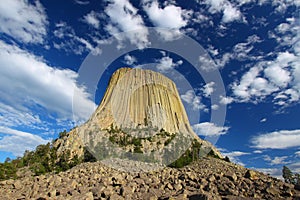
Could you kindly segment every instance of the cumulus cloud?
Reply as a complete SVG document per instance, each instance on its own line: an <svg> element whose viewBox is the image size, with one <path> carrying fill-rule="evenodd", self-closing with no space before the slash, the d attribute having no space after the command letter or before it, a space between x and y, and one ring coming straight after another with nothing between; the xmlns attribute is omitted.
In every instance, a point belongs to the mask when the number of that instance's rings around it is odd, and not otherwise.
<svg viewBox="0 0 300 200"><path fill-rule="evenodd" d="M205 83L203 90L202 88L203 94L206 98L207 97L208 97L214 92L215 88L214 89L215 82L210 82L206 84Z"/></svg>
<svg viewBox="0 0 300 200"><path fill-rule="evenodd" d="M224 23L228 23L233 21L240 20L242 16L241 12L238 9L238 8L232 6L232 4L226 4L224 7L223 13L223 17L222 20Z"/></svg>
<svg viewBox="0 0 300 200"><path fill-rule="evenodd" d="M132 65L136 63L137 61L136 57L132 56L128 54L127 53L124 57L124 60L125 64L130 65Z"/></svg>
<svg viewBox="0 0 300 200"><path fill-rule="evenodd" d="M25 43L43 43L45 38L47 34L47 24L48 26L47 16L44 9L42 5L39 1L34 1L34 4L29 3L28 1L22 0L11 0L4 3L2 2L0 5L0 32L4 33L12 37L17 40L20 40Z"/></svg>
<svg viewBox="0 0 300 200"><path fill-rule="evenodd" d="M262 149L284 149L292 147L299 147L300 145L300 130L279 130L281 131L276 131L264 134L261 134L256 136L252 138L251 142L255 148Z"/></svg>
<svg viewBox="0 0 300 200"><path fill-rule="evenodd" d="M300 68L298 67L300 63L300 38L299 19L291 17L286 19L284 23L279 24L274 30L269 32L269 37L274 38L277 42L277 46L275 52L271 52L267 57L271 54L272 58L255 59L253 60L258 60L251 69L241 77L240 81L236 81L232 86L233 93L235 96L235 101L240 102L252 102L256 103L271 97L274 104L281 110L284 108L299 102L300 98ZM253 42L258 41L259 43L259 38L252 38L248 40ZM285 5L290 6L291 2L284 2Z"/></svg>
<svg viewBox="0 0 300 200"><path fill-rule="evenodd" d="M82 20L88 24L92 26L97 29L99 28L100 22L98 18L98 14L94 11L91 11L91 12L84 16Z"/></svg>
<svg viewBox="0 0 300 200"><path fill-rule="evenodd" d="M154 0L156 1L150 1L146 3L145 3L143 7L152 23L156 26L158 27L174 29L179 29L187 25L188 20L187 19L187 13L188 11L183 9L180 7L173 5L168 5L163 8L160 7L158 1Z"/></svg>
<svg viewBox="0 0 300 200"><path fill-rule="evenodd" d="M125 36L131 43L135 45L139 48L145 48L148 44L148 31L144 24L142 17L138 14L138 10L127 0L109 1L109 3L105 9L105 13L109 16L109 23L105 26L106 31L108 31L110 35L114 35L121 32L126 32ZM126 38L117 38L121 41Z"/></svg>
<svg viewBox="0 0 300 200"><path fill-rule="evenodd" d="M218 110L219 108L220 107L216 104L213 104L211 107L212 110Z"/></svg>
<svg viewBox="0 0 300 200"><path fill-rule="evenodd" d="M282 87L286 87L290 80L291 80L290 73L290 72L284 69L283 69L279 66L272 66L265 69L264 72L266 76L271 82L277 86ZM280 73L280 77L279 75Z"/></svg>
<svg viewBox="0 0 300 200"><path fill-rule="evenodd" d="M222 127L218 126L213 123L208 122L204 122L202 123L196 124L192 126L193 130L199 135L208 136L214 136L223 135L227 133L229 129L229 127Z"/></svg>
<svg viewBox="0 0 300 200"><path fill-rule="evenodd" d="M232 97L224 96L226 97L222 96L220 98L220 104L221 104L225 105L230 104L234 102L234 99Z"/></svg>
<svg viewBox="0 0 300 200"><path fill-rule="evenodd" d="M179 66L183 64L183 61L181 60L176 61L178 62L174 62L172 58L168 56L163 56L165 57L160 58L162 59L156 60L158 63L156 66L157 70L161 72L165 72L169 70Z"/></svg>
<svg viewBox="0 0 300 200"><path fill-rule="evenodd" d="M213 14L218 13L223 13L222 22L226 23L230 23L230 22L242 20L243 16L239 9L237 5L235 5L229 1L225 0L205 0L204 2L209 8L209 12Z"/></svg>
<svg viewBox="0 0 300 200"><path fill-rule="evenodd" d="M34 112L31 107L38 105L45 109L50 114L54 114L57 119L65 119L72 120L74 116L79 121L86 120L90 115L95 106L94 102L89 99L90 97L83 86L79 86L76 81L78 74L73 71L66 69L60 69L49 66L43 59L36 56L13 45L9 45L1 41L0 42L0 98L4 105L0 108L8 111L13 109L15 114L17 109L20 113L29 111ZM77 109L77 113L73 113L72 103L74 97L80 104ZM33 120L38 120L38 117L34 117Z"/></svg>
<svg viewBox="0 0 300 200"><path fill-rule="evenodd" d="M285 106L292 102L297 102L300 97L300 86L300 80L298 76L298 72L300 75L300 70L296 66L300 61L298 57L294 54L289 52L279 52L275 60L269 61L263 61L259 62L247 72L244 74L239 82L235 82L232 86L233 93L238 101L245 102L258 102L265 99L267 96L274 95L273 101L278 105ZM283 98L286 101L282 101Z"/></svg>
<svg viewBox="0 0 300 200"><path fill-rule="evenodd" d="M11 152L16 156L22 156L26 149L27 150L34 150L34 149L37 145L44 144L48 142L50 142L50 140L44 139L37 135L9 128L0 126L0 133L5 135L0 141L0 151L4 151Z"/></svg>
<svg viewBox="0 0 300 200"><path fill-rule="evenodd" d="M233 93L240 101L245 102L249 101L253 97L255 102L258 99L262 99L273 92L278 90L278 88L268 82L265 78L259 77L260 74L262 70L262 68L258 66L252 68L246 73L242 76L241 81L238 83L234 82L232 89L233 89Z"/></svg>
<svg viewBox="0 0 300 200"><path fill-rule="evenodd" d="M168 41L173 40L173 39L178 37L181 33L180 29L184 27L188 24L188 21L192 13L192 11L185 10L178 6L176 6L172 4L168 4L163 7L160 6L158 1L156 0L154 1L144 1L143 8L153 25L157 27L169 29L173 29L171 31L167 30L160 30L159 33L162 37L164 39Z"/></svg>
<svg viewBox="0 0 300 200"><path fill-rule="evenodd" d="M298 152L295 152L295 155L298 157L300 157L300 151L296 151Z"/></svg>
<svg viewBox="0 0 300 200"><path fill-rule="evenodd" d="M188 103L188 105L192 107L193 110L202 110L206 109L206 106L205 105L201 103L201 97L196 95L194 91L193 90L189 90L184 94L183 94L180 96L183 101L187 103Z"/></svg>

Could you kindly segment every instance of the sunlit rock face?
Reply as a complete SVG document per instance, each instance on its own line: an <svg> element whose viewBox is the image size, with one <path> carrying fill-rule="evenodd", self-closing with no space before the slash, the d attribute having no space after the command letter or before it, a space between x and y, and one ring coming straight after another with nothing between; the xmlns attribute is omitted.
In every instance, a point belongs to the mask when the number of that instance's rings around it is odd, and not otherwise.
<svg viewBox="0 0 300 200"><path fill-rule="evenodd" d="M136 156L136 152L145 154L152 159L164 164L184 153L191 144L195 140L200 144L202 149L208 151L212 150L217 156L222 157L218 150L210 143L199 138L194 132L191 127L185 110L174 82L160 73L149 70L126 68L120 68L112 75L102 101L96 110L87 122L81 126L74 129L67 136L69 141L59 140L59 149L62 151L69 149L72 155L83 156L83 147L87 147L95 157L99 160L105 159L105 156L121 158L127 157L134 158L133 160L140 160L140 155Z"/></svg>
<svg viewBox="0 0 300 200"><path fill-rule="evenodd" d="M159 73L149 70L122 68L115 72L112 76L103 99L100 105L97 109L93 117L98 119L99 126L105 128L109 128L112 124L128 128L135 128L138 126L149 126L162 128L168 132L173 133L181 131L187 131L193 133L189 123L188 118L183 105L181 101L175 84L171 80Z"/></svg>

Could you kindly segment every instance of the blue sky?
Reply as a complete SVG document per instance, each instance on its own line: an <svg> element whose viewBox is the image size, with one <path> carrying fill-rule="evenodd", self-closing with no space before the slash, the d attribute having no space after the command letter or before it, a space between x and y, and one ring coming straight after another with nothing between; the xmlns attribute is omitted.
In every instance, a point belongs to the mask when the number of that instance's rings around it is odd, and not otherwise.
<svg viewBox="0 0 300 200"><path fill-rule="evenodd" d="M160 72L175 80L194 129L202 138L209 136L219 137L215 145L234 162L269 173L275 176L280 176L283 165L288 165L294 172L300 172L300 104L300 51L299 0L252 0L156 1L131 1L127 0L107 1L70 0L66 1L37 1L11 0L0 6L0 162L7 157L21 156L25 149L34 149L36 145L50 141L57 136L60 131L67 130L87 120L100 101L111 73L118 68L124 66L144 68L149 63L156 63L152 69ZM80 71L87 56L103 56L111 43L111 37L117 34L124 37L117 38L118 48L122 50L125 39L136 49L117 56L114 61L106 66L102 63L96 66L104 71L99 81L94 87L82 81ZM221 75L222 83L213 80L208 82L193 67L186 57L166 50L163 45L184 35L197 42L206 52L201 71L209 73L213 71ZM159 49L151 48L149 27L162 28L167 31L160 32L161 40ZM215 123L211 120L212 113L221 111L226 106L225 122L221 124ZM183 90L178 73L191 84L191 89ZM227 95L220 95L212 100L219 88L224 86ZM177 46L178 49L193 54L193 49L187 46ZM75 95L77 104L75 113L73 105Z"/></svg>

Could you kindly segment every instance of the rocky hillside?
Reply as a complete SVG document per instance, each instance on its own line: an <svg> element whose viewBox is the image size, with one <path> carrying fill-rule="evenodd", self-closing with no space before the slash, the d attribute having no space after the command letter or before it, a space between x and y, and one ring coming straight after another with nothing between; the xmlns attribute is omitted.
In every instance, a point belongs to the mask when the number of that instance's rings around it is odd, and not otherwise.
<svg viewBox="0 0 300 200"><path fill-rule="evenodd" d="M0 199L6 200L11 199L84 199L88 200L97 199L111 199L109 200L134 199L152 200L161 199L176 199L180 200L189 199L201 200L208 199L248 200L253 199L274 199L278 200L283 199L300 199L300 191L295 189L293 185L285 183L279 180L255 171L249 170L241 166L217 159L213 158L204 158L180 169L170 168L167 167L155 172L147 172L131 173L114 170L99 162L91 163L83 163L67 171L56 174L48 174L34 177L29 176L16 180L8 180L0 182Z"/></svg>
<svg viewBox="0 0 300 200"><path fill-rule="evenodd" d="M81 126L75 128L54 143L54 147L58 149L57 152L62 154L69 150L71 157L76 156L80 158L84 155L84 147L86 147L97 160L102 160L114 158L124 159L125 158L135 161L145 161L149 163L158 163L166 166L174 161L188 150L191 151L191 145L195 140L199 148L196 153L199 155L200 151L204 154L212 153L218 157L222 157L219 151L209 142L201 139L195 134L191 127L185 110L177 90L175 83L160 73L149 70L126 68L122 68L113 73L104 96L99 106L87 122Z"/></svg>

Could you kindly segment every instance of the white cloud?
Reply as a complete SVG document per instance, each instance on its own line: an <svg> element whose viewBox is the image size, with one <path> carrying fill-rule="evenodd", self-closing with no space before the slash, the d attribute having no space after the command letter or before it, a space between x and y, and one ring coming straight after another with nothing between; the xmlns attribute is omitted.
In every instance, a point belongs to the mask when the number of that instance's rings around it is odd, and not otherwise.
<svg viewBox="0 0 300 200"><path fill-rule="evenodd" d="M258 154L260 154L264 152L260 150L256 150L254 151L253 152L253 153Z"/></svg>
<svg viewBox="0 0 300 200"><path fill-rule="evenodd" d="M299 147L300 145L300 130L279 130L281 131L276 131L269 133L263 134L253 137L251 141L254 147L260 149L284 149L292 147Z"/></svg>
<svg viewBox="0 0 300 200"><path fill-rule="evenodd" d="M300 151L296 151L298 152L295 152L295 155L298 157L300 157Z"/></svg>
<svg viewBox="0 0 300 200"><path fill-rule="evenodd" d="M210 82L206 84L202 90L203 91L203 95L206 97L208 97L214 92L214 88L215 82Z"/></svg>
<svg viewBox="0 0 300 200"><path fill-rule="evenodd" d="M224 6L223 15L222 21L225 23L228 23L234 21L240 20L242 16L241 12L235 7L234 7L230 4L228 4Z"/></svg>
<svg viewBox="0 0 300 200"><path fill-rule="evenodd" d="M300 173L300 162L298 161L299 162L295 162L293 163L288 165L288 166L291 170L291 171L296 173Z"/></svg>
<svg viewBox="0 0 300 200"><path fill-rule="evenodd" d="M284 165L289 163L291 162L284 161L289 157L287 156L276 156L273 158L269 157L271 156L265 155L263 158L264 160L269 162L270 165Z"/></svg>
<svg viewBox="0 0 300 200"><path fill-rule="evenodd" d="M4 33L12 37L17 40L20 40L25 43L43 43L45 38L47 34L47 27L48 23L47 18L45 11L43 7L39 1L35 1L35 3L31 5L28 1L22 0L9 0L11 1L2 2L0 5L0 32Z"/></svg>
<svg viewBox="0 0 300 200"><path fill-rule="evenodd" d="M71 52L75 54L80 55L84 53L85 52L90 52L94 55L100 54L101 50L98 46L94 47L89 41L83 38L77 36L73 28L67 24L68 23L62 21L56 24L55 25L54 35L56 36L58 41L53 44L54 48L65 51L66 52ZM100 40L96 41L98 43L105 42L103 41L98 41Z"/></svg>
<svg viewBox="0 0 300 200"><path fill-rule="evenodd" d="M168 5L163 8L160 7L158 2L156 0L149 2L145 3L143 7L152 23L156 26L158 27L174 29L179 29L187 25L188 20L186 19L188 11L185 10L180 7L173 5Z"/></svg>
<svg viewBox="0 0 300 200"><path fill-rule="evenodd" d="M274 66L267 67L264 71L265 76L274 84L277 86L282 87L286 87L288 83L289 83L291 79L290 74L290 72L284 69L280 66L276 65L277 66L272 65Z"/></svg>
<svg viewBox="0 0 300 200"><path fill-rule="evenodd" d="M259 121L262 123L267 121L267 119L265 118L263 118Z"/></svg>
<svg viewBox="0 0 300 200"><path fill-rule="evenodd" d="M125 64L130 65L132 65L136 63L137 61L137 59L135 57L128 54L127 53L124 57Z"/></svg>
<svg viewBox="0 0 300 200"><path fill-rule="evenodd" d="M31 111L33 116L35 116L34 112L31 108L38 105L45 109L49 115L55 114L57 120L62 119L72 120L74 115L76 121L86 120L90 116L91 112L95 107L95 104L89 99L89 95L82 86L78 86L76 80L78 74L73 71L66 69L61 70L47 65L44 60L28 52L23 50L16 46L12 46L0 41L0 96L1 100L6 106L2 106L1 108L6 110L6 114L11 108L20 112L24 112ZM74 98L77 98L76 101L80 102L80 106L76 108L76 113L73 113L72 103Z"/></svg>
<svg viewBox="0 0 300 200"><path fill-rule="evenodd" d="M238 7L229 1L227 0L204 0L205 4L209 6L209 12L213 14L218 13L223 13L222 22L226 23L230 23L230 22L242 20L243 16ZM200 2L202 3L203 2L199 1Z"/></svg>
<svg viewBox="0 0 300 200"><path fill-rule="evenodd" d="M50 142L50 140L46 140L37 135L12 129L10 128L0 126L0 133L5 134L5 136L1 139L0 140L0 151L12 152L15 156L22 156L25 150L33 150L37 145L44 144L48 142Z"/></svg>
<svg viewBox="0 0 300 200"><path fill-rule="evenodd" d="M282 169L276 168L255 168L255 170L262 172L265 174L267 174L278 179L282 179L281 180L283 179L282 174Z"/></svg>
<svg viewBox="0 0 300 200"><path fill-rule="evenodd" d="M212 52L213 57L214 55L214 60L218 68L222 68L232 60L237 60L242 61L246 60L251 61L257 61L261 60L262 56L258 54L257 56L257 51L255 51L254 44L262 42L262 41L259 36L255 35L249 35L245 42L238 43L233 47L232 52L227 52L222 55L216 50L212 47L209 48L209 51ZM227 28L222 25L220 25L221 29L225 29Z"/></svg>
<svg viewBox="0 0 300 200"><path fill-rule="evenodd" d="M221 104L225 105L230 104L234 102L234 99L231 97L224 96L226 97L221 96L220 99L220 104Z"/></svg>
<svg viewBox="0 0 300 200"><path fill-rule="evenodd" d="M231 152L222 152L223 155L229 157L230 161L234 163L240 164L240 165L244 166L244 163L241 162L239 158L241 156L248 155L251 153L238 151L233 151Z"/></svg>
<svg viewBox="0 0 300 200"><path fill-rule="evenodd" d="M196 95L194 91L192 90L188 90L186 93L180 96L183 101L187 103L188 103L188 105L192 107L193 110L202 110L206 109L206 106L205 105L201 103L201 97Z"/></svg>
<svg viewBox="0 0 300 200"><path fill-rule="evenodd" d="M215 104L214 103L211 107L212 110L218 110L219 108L219 106Z"/></svg>
<svg viewBox="0 0 300 200"><path fill-rule="evenodd" d="M240 82L239 83L235 82L232 87L234 96L240 101L242 102L246 102L252 100L255 102L263 99L268 95L276 91L278 91L279 88L268 82L268 80L258 76L260 76L262 69L260 66L255 66L257 67L253 67L247 72L243 75Z"/></svg>
<svg viewBox="0 0 300 200"><path fill-rule="evenodd" d="M208 122L204 122L202 123L196 124L192 126L193 130L199 135L208 136L214 136L226 134L229 129L229 127L222 127L218 126L213 123Z"/></svg>
<svg viewBox="0 0 300 200"><path fill-rule="evenodd" d="M94 11L92 11L83 17L83 21L97 29L99 28L100 22L98 18L98 14Z"/></svg>
<svg viewBox="0 0 300 200"><path fill-rule="evenodd" d="M215 57L214 60L218 68L222 68L227 64L228 64L230 60L234 57L234 54L232 53L227 53L229 52L225 53L222 55L218 55L218 57Z"/></svg>
<svg viewBox="0 0 300 200"><path fill-rule="evenodd" d="M210 57L204 54L205 55L200 55L198 59L199 59L199 65L201 68L202 69L205 71L212 71L218 69L218 67L222 67L224 66L220 66L218 63L218 60L216 60L217 64L217 66L214 62Z"/></svg>
<svg viewBox="0 0 300 200"><path fill-rule="evenodd" d="M224 156L226 153L226 156L236 157L245 155L249 155L251 153L238 151L232 151L234 152L224 153Z"/></svg>
<svg viewBox="0 0 300 200"><path fill-rule="evenodd" d="M119 0L115 1L110 1L104 12L110 17L110 23L104 28L111 34L109 35L114 35L121 32L125 32L126 36L125 37L130 40L131 43L135 45L139 48L145 48L148 44L148 31L144 24L142 17L137 13L139 11L127 0ZM118 38L121 41L126 38Z"/></svg>
<svg viewBox="0 0 300 200"><path fill-rule="evenodd" d="M11 127L25 126L31 129L46 131L49 131L48 123L46 122L42 122L42 121L38 115L32 112L27 108L21 105L12 105L12 106L4 104L5 103L0 103L0 126Z"/></svg>
<svg viewBox="0 0 300 200"><path fill-rule="evenodd" d="M287 51L277 53L277 57L273 60L269 61L261 61L259 62L247 72L241 78L240 82L235 82L232 86L233 93L237 101L244 102L252 102L256 103L262 101L268 96L272 95L274 103L281 106L288 106L288 104L294 102L298 102L300 95L300 77L299 79L300 72L299 68L295 66L300 64L300 58L296 56L296 54Z"/></svg>
<svg viewBox="0 0 300 200"><path fill-rule="evenodd" d="M156 67L158 71L163 72L165 72L179 66L183 64L183 62L184 61L180 60L176 62L173 62L173 59L168 56L163 56L165 57L160 58L162 59L156 60L158 63Z"/></svg>
<svg viewBox="0 0 300 200"><path fill-rule="evenodd" d="M169 41L173 40L173 39L178 37L182 34L180 29L186 26L191 15L192 15L192 11L185 10L178 6L176 6L170 3L167 4L165 3L164 7L160 7L160 6L157 0L153 1L144 1L143 8L150 20L154 26L162 28L166 28L166 30L157 30L159 34L164 40ZM172 29L171 31L167 29Z"/></svg>
<svg viewBox="0 0 300 200"><path fill-rule="evenodd" d="M80 5L85 5L89 4L89 1L77 0L75 0L75 4L76 3Z"/></svg>

